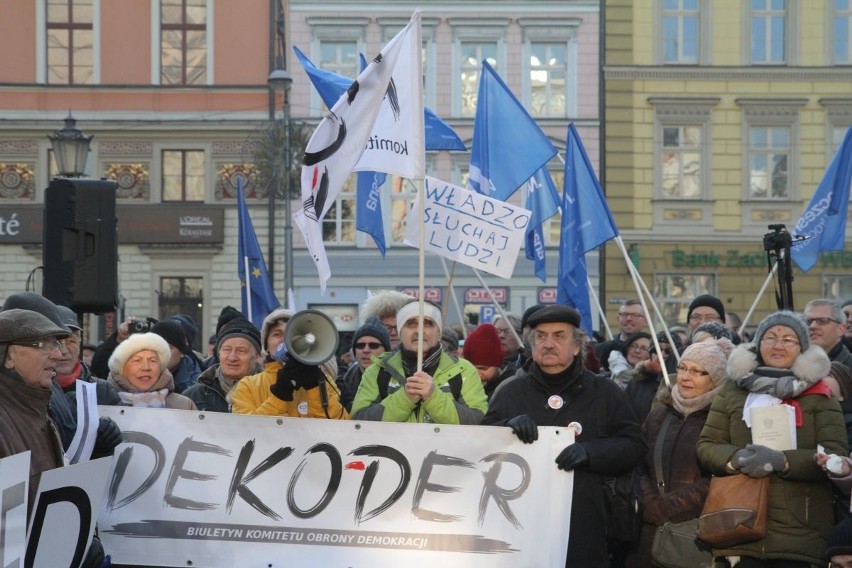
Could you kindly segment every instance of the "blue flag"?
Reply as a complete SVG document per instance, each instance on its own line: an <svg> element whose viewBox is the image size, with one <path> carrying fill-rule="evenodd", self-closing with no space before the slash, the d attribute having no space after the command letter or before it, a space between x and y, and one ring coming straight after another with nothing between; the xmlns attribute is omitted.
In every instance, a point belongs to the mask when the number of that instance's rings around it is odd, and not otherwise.
<svg viewBox="0 0 852 568"><path fill-rule="evenodd" d="M820 251L842 250L844 246L846 224L850 198L850 185L852 185L852 126L847 131L839 148L827 169L810 202L792 232L807 239L794 245L791 250L791 258L803 272L807 272L816 264Z"/></svg>
<svg viewBox="0 0 852 568"><path fill-rule="evenodd" d="M323 70L311 62L297 46L292 47L300 63L306 72L321 98L327 107L331 108L341 95L353 83L353 79L331 72ZM463 142L451 127L430 109L424 107L424 122L425 150L466 150Z"/></svg>
<svg viewBox="0 0 852 568"><path fill-rule="evenodd" d="M240 178L237 189L238 229L238 276L241 282L242 313L255 325L259 327L269 313L280 306L273 289L267 270L245 202L242 186L242 181ZM249 313L247 293L248 288L251 293L251 313ZM246 278L246 263L248 267L248 282ZM288 266L286 270L293 269Z"/></svg>
<svg viewBox="0 0 852 568"><path fill-rule="evenodd" d="M556 154L557 150L490 65L483 60L479 86L469 170L469 188L484 195L505 201L526 181Z"/></svg>
<svg viewBox="0 0 852 568"><path fill-rule="evenodd" d="M585 253L619 235L599 182L580 138L572 122L568 127L562 211L561 235L557 293L557 303L569 305L577 309L582 318L582 328L590 335L593 329L585 260Z"/></svg>
<svg viewBox="0 0 852 568"><path fill-rule="evenodd" d="M547 168L543 167L536 172L534 176L527 181L527 195L526 208L531 211L531 217L526 229L525 252L526 258L534 261L535 274L545 283L547 278L545 246L543 235L543 223L558 212L559 200L557 189Z"/></svg>

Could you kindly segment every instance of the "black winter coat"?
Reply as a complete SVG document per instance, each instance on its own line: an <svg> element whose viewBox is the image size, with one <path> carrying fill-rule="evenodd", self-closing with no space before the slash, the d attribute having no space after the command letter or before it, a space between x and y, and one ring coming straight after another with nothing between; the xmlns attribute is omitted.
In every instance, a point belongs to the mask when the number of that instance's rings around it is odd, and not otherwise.
<svg viewBox="0 0 852 568"><path fill-rule="evenodd" d="M212 412L222 412L226 413L230 412L230 407L225 394L221 387L217 374L219 367L218 363L206 370L198 377L198 381L183 392L182 394L193 401L199 411Z"/></svg>
<svg viewBox="0 0 852 568"><path fill-rule="evenodd" d="M566 566L589 568L606 568L610 565L607 549L607 499L604 492L603 476L626 473L633 469L645 455L647 449L641 429L624 393L617 385L584 369L580 360L576 359L568 372L574 376L560 390L552 389L534 362L528 372L519 372L514 379L505 381L494 394L482 423L503 426L511 418L524 414L531 416L538 425L565 427L572 422L581 423L583 432L575 440L587 450L590 464L575 470L570 532ZM565 404L558 410L551 409L546 402L554 394L561 395Z"/></svg>

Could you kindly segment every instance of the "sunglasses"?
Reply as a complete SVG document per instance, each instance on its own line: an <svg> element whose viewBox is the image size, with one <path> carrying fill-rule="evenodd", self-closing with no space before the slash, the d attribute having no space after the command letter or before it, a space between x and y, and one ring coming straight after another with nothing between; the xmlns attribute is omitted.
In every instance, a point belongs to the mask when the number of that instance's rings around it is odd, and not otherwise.
<svg viewBox="0 0 852 568"><path fill-rule="evenodd" d="M354 344L355 349L362 350L368 347L372 350L376 350L383 345L379 342L358 342Z"/></svg>

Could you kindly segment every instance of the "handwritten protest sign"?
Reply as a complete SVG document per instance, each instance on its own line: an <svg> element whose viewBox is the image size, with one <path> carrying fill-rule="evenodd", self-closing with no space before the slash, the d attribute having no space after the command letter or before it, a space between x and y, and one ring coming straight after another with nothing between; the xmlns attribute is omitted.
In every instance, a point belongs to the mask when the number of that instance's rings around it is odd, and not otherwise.
<svg viewBox="0 0 852 568"><path fill-rule="evenodd" d="M101 407L101 412L118 421L126 442L116 452L115 469L99 524L101 541L117 563L154 566L261 567L297 564L335 568L363 566L397 566L433 568L437 565L482 568L564 565L569 529L573 475L556 469L553 459L573 438L572 430L542 427L536 444L521 444L508 428L301 419L144 409Z"/></svg>
<svg viewBox="0 0 852 568"><path fill-rule="evenodd" d="M426 198L425 216L422 225L419 221L420 195L416 198L407 222L404 238L405 244L419 249L421 229L425 231L425 246L427 251L504 278L511 278L521 245L525 237L525 230L531 215L530 211L427 176L424 181L424 191Z"/></svg>

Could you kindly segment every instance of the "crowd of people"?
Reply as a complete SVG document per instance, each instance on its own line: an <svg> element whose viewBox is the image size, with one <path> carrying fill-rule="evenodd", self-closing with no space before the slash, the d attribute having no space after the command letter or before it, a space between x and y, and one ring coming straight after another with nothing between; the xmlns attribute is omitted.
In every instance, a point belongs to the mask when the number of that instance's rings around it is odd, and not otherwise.
<svg viewBox="0 0 852 568"><path fill-rule="evenodd" d="M207 356L191 349L200 331L190 316L178 315L162 320L128 318L85 359L77 315L30 291L9 295L0 311L0 426L0 458L31 450L30 506L42 471L112 454L123 436L111 418L96 418L86 444L74 438L93 409L78 409L77 389L87 389L97 404L301 418L505 426L524 443L536 443L539 426L572 427L576 439L558 454L553 467L573 473L572 517L566 567L653 567L652 544L660 527L700 516L713 476L741 475L770 479L766 535L759 540L711 550L715 568L852 567L852 521L850 517L852 414L852 300L841 306L828 299L811 299L800 314L784 310L767 315L750 335L719 298L704 294L691 300L683 325L654 330L640 301L629 300L620 305L613 339L586 336L578 312L564 305L535 305L520 316L504 312L492 322L455 330L444 325L441 308L392 290L373 294L361 307L360 324L343 356L309 365L282 346L293 312L282 307L271 312L258 328L231 306L221 310ZM634 539L614 541L607 480L630 475L641 498L640 529ZM789 406L795 431L790 449L773 449L753 439L753 411L781 404ZM95 537L82 566L105 566L105 553Z"/></svg>

